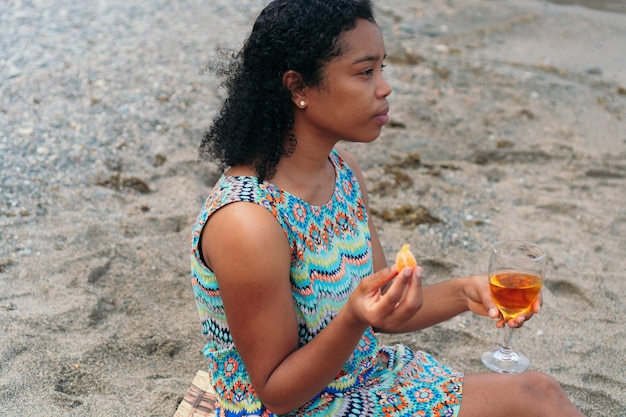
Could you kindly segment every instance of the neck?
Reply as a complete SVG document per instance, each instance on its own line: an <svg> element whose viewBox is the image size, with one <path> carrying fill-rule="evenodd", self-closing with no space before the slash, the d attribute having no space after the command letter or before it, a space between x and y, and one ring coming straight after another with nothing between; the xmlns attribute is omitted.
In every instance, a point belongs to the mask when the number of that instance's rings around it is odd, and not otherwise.
<svg viewBox="0 0 626 417"><path fill-rule="evenodd" d="M335 170L328 157L333 147L324 148L318 145L312 147L307 141L299 142L291 155L283 157L277 167L276 175L270 181L276 185L294 195L314 205L320 205L326 203L332 196L335 183Z"/></svg>

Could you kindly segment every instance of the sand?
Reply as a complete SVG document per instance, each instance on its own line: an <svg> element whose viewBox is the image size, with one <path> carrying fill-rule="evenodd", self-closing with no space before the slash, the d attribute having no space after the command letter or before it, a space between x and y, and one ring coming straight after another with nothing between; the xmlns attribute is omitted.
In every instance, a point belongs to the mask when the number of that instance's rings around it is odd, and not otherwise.
<svg viewBox="0 0 626 417"><path fill-rule="evenodd" d="M3 2L0 14L0 416L172 416L197 370L204 367L199 323L190 287L188 254L190 228L218 172L211 164L197 165L195 151L223 96L215 77L202 71L216 45L238 47L265 1L250 0L109 2L70 1ZM532 368L552 374L587 416L626 416L626 303L626 54L626 14L530 1L438 0L420 2L392 0L378 4L377 11L388 49L387 76L394 89L390 123L378 141L367 145L344 145L358 157L369 183L371 204L389 260L404 242L409 243L425 270L425 284L457 276L486 272L489 248L497 239L518 238L537 242L549 252L543 311L515 333L514 344L531 356ZM422 332L385 338L428 351L447 364L467 372L486 372L479 358L482 351L500 341L503 333L487 318L465 314Z"/></svg>

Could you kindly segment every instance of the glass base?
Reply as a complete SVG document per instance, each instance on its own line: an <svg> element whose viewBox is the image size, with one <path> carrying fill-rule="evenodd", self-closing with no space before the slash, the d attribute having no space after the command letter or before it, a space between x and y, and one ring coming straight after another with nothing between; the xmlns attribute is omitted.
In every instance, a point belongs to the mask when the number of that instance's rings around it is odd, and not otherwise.
<svg viewBox="0 0 626 417"><path fill-rule="evenodd" d="M484 352L480 358L485 366L493 371L501 373L519 373L527 370L530 365L530 361L527 356L520 352L509 349L505 349L501 346L498 346Z"/></svg>

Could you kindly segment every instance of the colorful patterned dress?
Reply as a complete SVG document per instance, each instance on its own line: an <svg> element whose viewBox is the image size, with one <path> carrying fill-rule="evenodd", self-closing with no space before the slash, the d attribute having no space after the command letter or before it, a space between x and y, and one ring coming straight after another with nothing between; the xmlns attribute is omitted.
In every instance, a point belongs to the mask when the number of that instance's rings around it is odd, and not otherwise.
<svg viewBox="0 0 626 417"><path fill-rule="evenodd" d="M204 335L208 342L203 351L208 360L208 371L217 395L217 416L273 416L258 399L251 384L249 376L232 340L215 276L203 263L198 249L200 234L209 216L223 206L235 202L252 202L262 206L272 213L283 228L292 249L291 282L298 324L300 347L309 342L333 319L361 279L373 273L371 238L361 192L356 177L334 149L329 158L335 167L336 185L331 201L321 206L313 206L268 182L259 183L256 177L222 175L205 204L194 227L192 237L192 284ZM426 353L414 351L403 345L381 346L377 336L370 327L363 335L353 353L335 379L314 398L290 415L301 416L456 416L460 407L463 375L438 363Z"/></svg>

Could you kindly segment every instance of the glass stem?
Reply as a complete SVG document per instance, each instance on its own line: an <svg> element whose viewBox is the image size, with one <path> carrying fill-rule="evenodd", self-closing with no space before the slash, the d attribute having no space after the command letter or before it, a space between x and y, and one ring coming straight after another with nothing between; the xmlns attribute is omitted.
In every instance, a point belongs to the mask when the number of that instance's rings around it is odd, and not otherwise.
<svg viewBox="0 0 626 417"><path fill-rule="evenodd" d="M502 345L500 349L500 353L501 359L506 360L512 360L514 356L512 346L512 342L513 328L509 326L505 323L504 329L505 333L504 340Z"/></svg>
<svg viewBox="0 0 626 417"><path fill-rule="evenodd" d="M505 324L504 331L505 329L505 335L502 347L506 350L512 350L512 342L513 328Z"/></svg>

